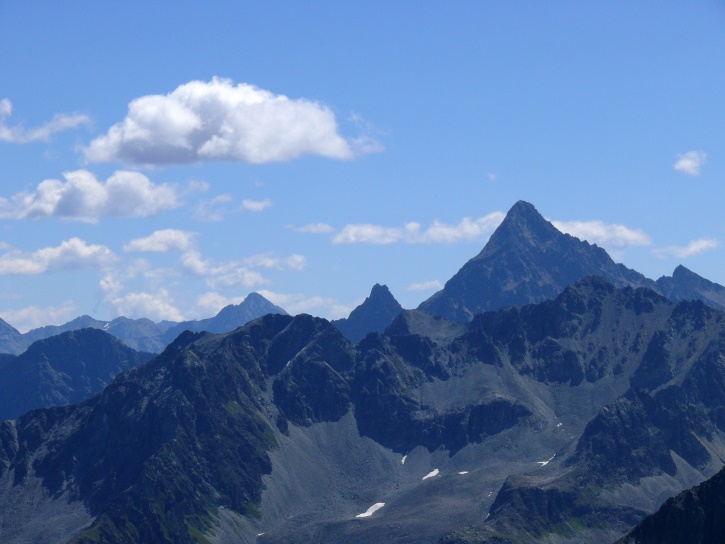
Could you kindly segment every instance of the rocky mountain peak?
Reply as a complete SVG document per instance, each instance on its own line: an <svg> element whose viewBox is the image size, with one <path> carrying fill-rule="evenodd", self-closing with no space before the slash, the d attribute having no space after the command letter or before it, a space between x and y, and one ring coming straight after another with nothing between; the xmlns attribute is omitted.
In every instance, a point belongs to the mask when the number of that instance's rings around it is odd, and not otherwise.
<svg viewBox="0 0 725 544"><path fill-rule="evenodd" d="M520 200L512 208L479 254L468 262L446 283L445 287L420 305L418 309L460 322L470 321L474 315L510 305L519 306L553 299L569 285L587 276L597 275L616 286L655 287L654 282L612 260L603 249L559 231L529 203Z"/></svg>
<svg viewBox="0 0 725 544"><path fill-rule="evenodd" d="M474 259L484 258L503 249L513 246L520 247L540 247L558 237L565 236L540 214L533 205L520 199L508 212L504 220L492 235L489 241L480 253Z"/></svg>
<svg viewBox="0 0 725 544"><path fill-rule="evenodd" d="M383 332L403 310L402 306L396 300L386 285L375 284L366 300L351 312L348 318L334 321L333 324L350 340L357 343L365 337L369 332Z"/></svg>

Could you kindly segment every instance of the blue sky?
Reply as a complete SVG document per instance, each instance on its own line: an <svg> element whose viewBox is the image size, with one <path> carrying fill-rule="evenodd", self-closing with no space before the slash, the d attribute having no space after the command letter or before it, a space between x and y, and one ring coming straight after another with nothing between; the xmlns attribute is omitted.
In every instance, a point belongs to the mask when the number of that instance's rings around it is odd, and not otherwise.
<svg viewBox="0 0 725 544"><path fill-rule="evenodd" d="M104 320L120 315L178 320L205 317L257 290L288 310L335 318L345 316L377 282L387 284L404 307L416 307L481 249L505 212L519 199L527 200L562 229L604 247L618 261L655 279L681 265L725 285L723 196L725 143L725 3L718 1L508 2L32 2L0 1L0 317L22 330L87 314Z"/></svg>

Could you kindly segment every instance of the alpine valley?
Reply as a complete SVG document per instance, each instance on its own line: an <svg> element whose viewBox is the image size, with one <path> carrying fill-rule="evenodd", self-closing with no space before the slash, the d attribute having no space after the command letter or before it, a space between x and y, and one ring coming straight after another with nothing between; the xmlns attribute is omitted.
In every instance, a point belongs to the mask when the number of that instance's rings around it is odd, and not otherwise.
<svg viewBox="0 0 725 544"><path fill-rule="evenodd" d="M332 322L303 314L292 317L257 294L207 320L172 324L122 318L107 323L85 316L59 327L47 327L24 334L0 322L0 387L4 421L0 422L0 541L4 543L363 543L378 542L464 544L672 542L661 535L702 535L691 542L722 542L723 466L725 458L725 289L680 266L669 276L654 281L613 261L603 249L557 231L530 203L516 202L481 252L417 309L403 310L385 285L375 285L366 301L345 319Z"/></svg>

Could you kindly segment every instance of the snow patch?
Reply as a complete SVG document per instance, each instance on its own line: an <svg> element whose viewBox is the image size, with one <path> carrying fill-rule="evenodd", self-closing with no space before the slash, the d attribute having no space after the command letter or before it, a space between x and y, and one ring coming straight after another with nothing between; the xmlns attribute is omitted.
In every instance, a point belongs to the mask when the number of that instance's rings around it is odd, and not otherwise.
<svg viewBox="0 0 725 544"><path fill-rule="evenodd" d="M439 469L436 468L421 479L424 480L437 476L439 473Z"/></svg>
<svg viewBox="0 0 725 544"><path fill-rule="evenodd" d="M358 518L364 518L372 516L373 513L385 506L385 503L376 503L370 507L366 512L359 514L354 517Z"/></svg>
<svg viewBox="0 0 725 544"><path fill-rule="evenodd" d="M468 471L462 471L458 472L459 475L463 475L468 474Z"/></svg>
<svg viewBox="0 0 725 544"><path fill-rule="evenodd" d="M557 424L557 427L561 427L563 425L561 422Z"/></svg>
<svg viewBox="0 0 725 544"><path fill-rule="evenodd" d="M404 465L407 458L407 455L404 455L401 460L401 464L403 464Z"/></svg>
<svg viewBox="0 0 725 544"><path fill-rule="evenodd" d="M109 330L110 326L110 323L108 322L103 326L102 330L107 331L105 330Z"/></svg>
<svg viewBox="0 0 725 544"><path fill-rule="evenodd" d="M552 457L545 461L542 461L536 462L542 466L544 466L546 465L557 456L556 455L555 453Z"/></svg>

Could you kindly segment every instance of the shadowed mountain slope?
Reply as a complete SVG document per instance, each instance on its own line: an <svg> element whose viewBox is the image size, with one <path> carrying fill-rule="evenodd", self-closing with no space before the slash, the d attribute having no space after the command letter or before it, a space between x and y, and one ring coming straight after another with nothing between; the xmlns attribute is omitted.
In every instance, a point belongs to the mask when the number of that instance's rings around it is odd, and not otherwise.
<svg viewBox="0 0 725 544"><path fill-rule="evenodd" d="M357 343L371 332L383 332L403 310L400 305L390 292L387 286L375 284L366 300L351 312L348 318L339 319L332 322L350 341Z"/></svg>
<svg viewBox="0 0 725 544"><path fill-rule="evenodd" d="M693 544L704 544L725 542L725 468L707 481L666 501L658 511L645 519L623 539L619 540L617 544L677 544L685 542Z"/></svg>
<svg viewBox="0 0 725 544"><path fill-rule="evenodd" d="M59 406L80 402L101 391L118 373L149 360L152 354L138 352L128 347L112 336L98 329L83 329L67 332L34 343L21 355L0 366L0 419L15 419L29 410L44 407Z"/></svg>
<svg viewBox="0 0 725 544"><path fill-rule="evenodd" d="M26 349L27 345L23 339L22 334L16 329L0 318L0 353L17 355Z"/></svg>

